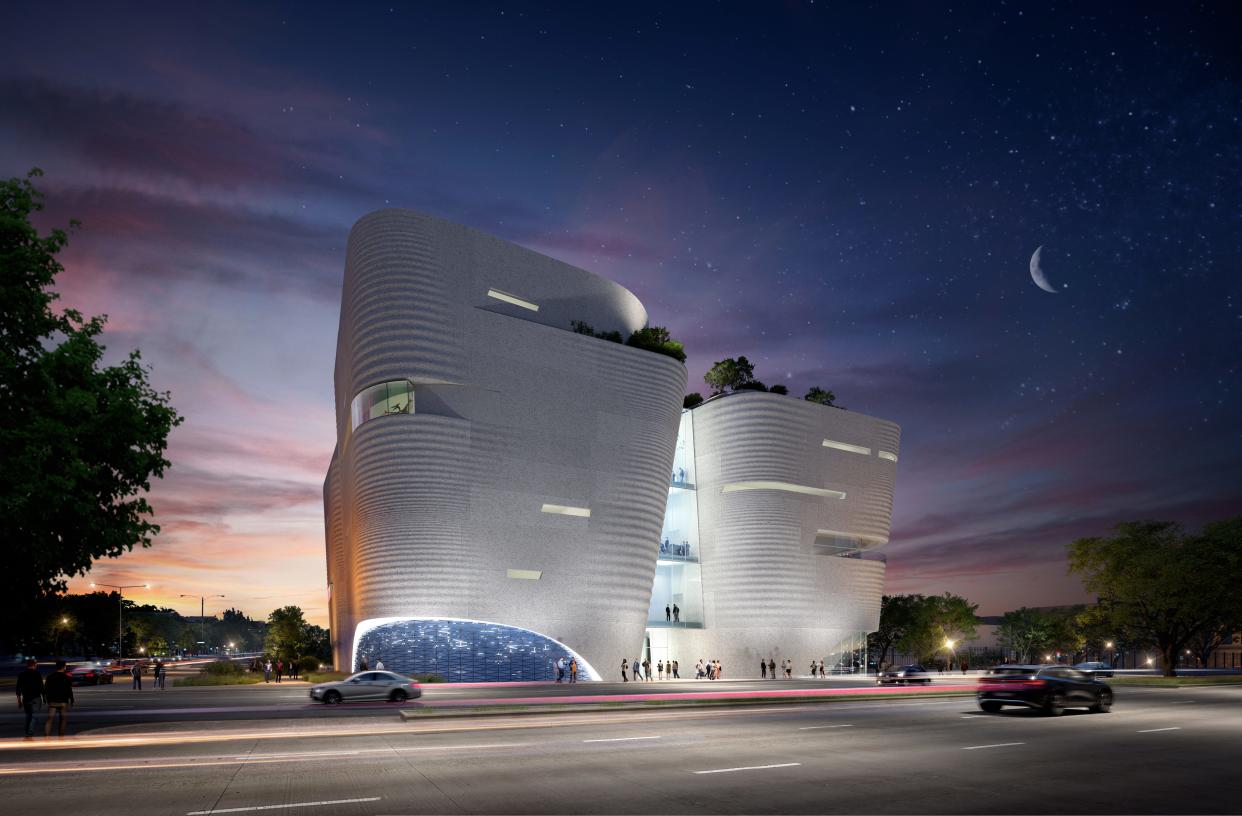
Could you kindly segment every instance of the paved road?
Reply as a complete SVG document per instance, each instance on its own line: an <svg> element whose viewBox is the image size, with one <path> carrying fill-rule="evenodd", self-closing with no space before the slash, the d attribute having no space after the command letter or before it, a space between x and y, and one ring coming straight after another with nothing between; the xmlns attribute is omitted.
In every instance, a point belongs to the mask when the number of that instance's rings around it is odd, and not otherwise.
<svg viewBox="0 0 1242 816"><path fill-rule="evenodd" d="M78 704L73 713L77 730L137 722L345 717L372 716L379 710L399 707L388 703L354 704L330 708L308 700L308 683L294 682L218 687L175 687L170 684L165 690L153 689L148 677L141 692L119 682L109 685L74 689ZM499 703L520 698L566 698L578 696L649 695L690 692L733 692L839 688L872 688L875 678L837 677L824 681L801 680L781 681L678 681L643 683L514 684L477 686L449 684L425 684L423 701L407 703L409 708L471 702ZM14 734L23 715L12 707L0 708L0 733ZM936 682L961 682L961 676L945 676Z"/></svg>
<svg viewBox="0 0 1242 816"><path fill-rule="evenodd" d="M1023 711L982 716L967 699L936 699L670 711L653 710L401 723L390 708L348 720L321 719L118 727L60 743L0 741L0 797L8 813L80 811L88 801L90 813L197 814L205 812L323 814L616 812L641 814L800 812L895 813L1236 813L1242 810L1242 792L1232 783L1242 762L1242 687L1120 690L1112 714L1070 713L1054 720Z"/></svg>

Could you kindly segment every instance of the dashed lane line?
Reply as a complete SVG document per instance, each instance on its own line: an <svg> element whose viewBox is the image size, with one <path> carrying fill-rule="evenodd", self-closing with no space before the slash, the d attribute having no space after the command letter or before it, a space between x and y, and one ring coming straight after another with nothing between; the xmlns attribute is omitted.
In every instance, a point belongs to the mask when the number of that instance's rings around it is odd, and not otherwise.
<svg viewBox="0 0 1242 816"><path fill-rule="evenodd" d="M661 736L640 736L638 737L608 738L591 739L581 740L585 743L594 743L617 742L629 741L650 740L661 739Z"/></svg>
<svg viewBox="0 0 1242 816"><path fill-rule="evenodd" d="M345 799L257 806L222 808L187 812L186 816L213 816L217 814L248 812L293 808L325 806L379 801L381 797L368 797L364 798L357 798Z"/></svg>
<svg viewBox="0 0 1242 816"><path fill-rule="evenodd" d="M747 766L719 769L695 771L693 773L697 775L723 773L743 771L782 768L799 766L803 763L793 762L791 763L785 763L755 766Z"/></svg>
<svg viewBox="0 0 1242 816"><path fill-rule="evenodd" d="M1147 729L1138 731L1135 733L1151 733L1168 731L1179 730L1182 728L1178 727L1162 727L1164 728Z"/></svg>
<svg viewBox="0 0 1242 816"><path fill-rule="evenodd" d="M851 724L838 724L834 725L823 725L815 726L799 727L798 730L811 730L830 729L852 727L854 726Z"/></svg>
<svg viewBox="0 0 1242 816"><path fill-rule="evenodd" d="M1027 743L1021 742L1013 742L1009 743L1005 743L974 746L963 747L962 750L974 750L994 748L1024 745Z"/></svg>

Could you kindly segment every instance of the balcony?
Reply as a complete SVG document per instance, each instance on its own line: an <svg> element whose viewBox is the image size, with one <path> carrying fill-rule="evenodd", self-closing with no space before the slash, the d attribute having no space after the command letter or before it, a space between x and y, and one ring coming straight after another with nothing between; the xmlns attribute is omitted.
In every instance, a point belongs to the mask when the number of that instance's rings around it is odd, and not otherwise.
<svg viewBox="0 0 1242 816"><path fill-rule="evenodd" d="M675 543L665 540L659 544L659 561L673 563L698 563L699 559L692 546L686 541Z"/></svg>

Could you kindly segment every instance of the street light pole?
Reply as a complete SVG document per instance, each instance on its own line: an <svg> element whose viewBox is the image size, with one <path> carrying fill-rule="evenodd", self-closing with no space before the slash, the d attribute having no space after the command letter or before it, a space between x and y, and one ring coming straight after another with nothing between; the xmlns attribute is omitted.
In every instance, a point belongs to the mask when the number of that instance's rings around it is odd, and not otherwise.
<svg viewBox="0 0 1242 816"><path fill-rule="evenodd" d="M114 585L103 583L91 582L89 587L101 586L117 590L118 594L118 662L123 658L123 629L122 625L123 607L123 590L129 588L150 588L150 584L134 585Z"/></svg>
<svg viewBox="0 0 1242 816"><path fill-rule="evenodd" d="M200 597L200 643L206 648L205 633L205 597L221 598L226 597L221 594L203 595L195 596L191 594L182 594L178 597L184 598L189 597Z"/></svg>

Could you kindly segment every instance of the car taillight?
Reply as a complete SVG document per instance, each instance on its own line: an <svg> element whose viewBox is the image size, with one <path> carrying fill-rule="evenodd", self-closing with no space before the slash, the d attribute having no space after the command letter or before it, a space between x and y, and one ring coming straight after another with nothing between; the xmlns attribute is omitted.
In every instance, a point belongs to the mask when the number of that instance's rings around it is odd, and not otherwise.
<svg viewBox="0 0 1242 816"><path fill-rule="evenodd" d="M1046 685L1046 681L1042 679L1029 679L1021 681L1021 685L1024 687L1041 687Z"/></svg>

